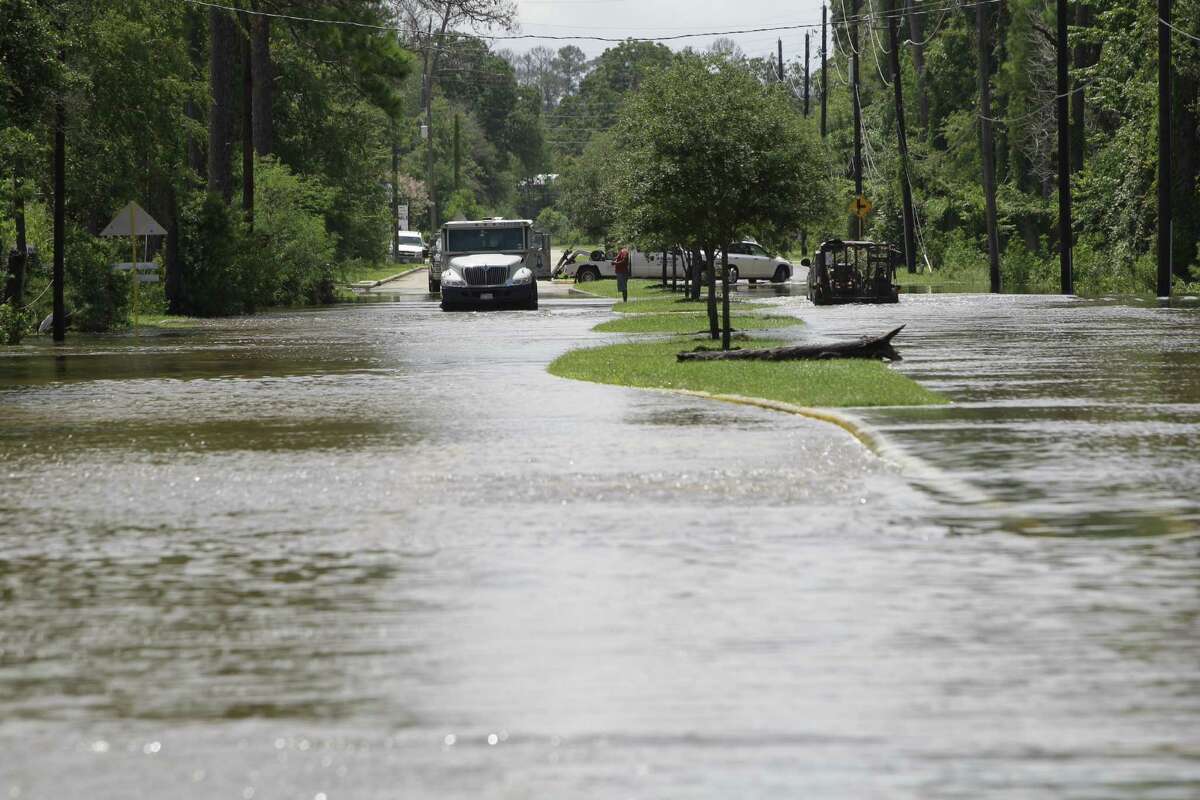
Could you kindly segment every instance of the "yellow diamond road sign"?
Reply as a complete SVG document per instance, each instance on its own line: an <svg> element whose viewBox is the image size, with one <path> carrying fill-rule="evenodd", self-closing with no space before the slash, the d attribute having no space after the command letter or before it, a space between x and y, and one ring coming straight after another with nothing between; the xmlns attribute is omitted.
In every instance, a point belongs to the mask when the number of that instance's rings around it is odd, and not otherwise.
<svg viewBox="0 0 1200 800"><path fill-rule="evenodd" d="M864 218L870 213L873 208L872 204L864 195L860 195L854 199L850 205L849 211L860 219Z"/></svg>

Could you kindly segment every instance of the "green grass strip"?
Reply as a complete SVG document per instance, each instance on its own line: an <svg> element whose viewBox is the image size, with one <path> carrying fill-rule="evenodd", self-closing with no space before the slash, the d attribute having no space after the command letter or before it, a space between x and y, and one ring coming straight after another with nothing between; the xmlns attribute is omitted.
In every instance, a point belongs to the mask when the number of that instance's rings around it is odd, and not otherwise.
<svg viewBox="0 0 1200 800"><path fill-rule="evenodd" d="M708 328L707 316L702 313L665 313L661 314L628 314L618 319L599 324L593 330L606 333L652 333L697 334L706 332ZM770 329L801 325L804 323L799 318L787 316L772 316L752 314L735 314L730 321L735 331Z"/></svg>
<svg viewBox="0 0 1200 800"><path fill-rule="evenodd" d="M851 407L942 404L944 399L878 361L849 360L771 362L676 362L676 353L694 348L699 341L691 339L674 339L669 341L640 342L571 351L552 362L548 368L551 374L565 378L634 387L676 389L748 396L805 406L824 407ZM783 344L777 341L755 340L741 343L742 347L769 347Z"/></svg>
<svg viewBox="0 0 1200 800"><path fill-rule="evenodd" d="M630 297L639 299L644 298L663 298L682 297L682 292L675 293L662 289L660 281L649 279L630 279L628 287ZM600 280L577 284L578 289L603 297L617 298L621 296L615 279L602 279Z"/></svg>

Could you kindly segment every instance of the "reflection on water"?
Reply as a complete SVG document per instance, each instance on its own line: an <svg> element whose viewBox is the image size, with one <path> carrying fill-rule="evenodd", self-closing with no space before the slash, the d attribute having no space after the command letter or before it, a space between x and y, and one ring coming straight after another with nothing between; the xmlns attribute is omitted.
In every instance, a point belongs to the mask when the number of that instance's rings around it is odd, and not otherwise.
<svg viewBox="0 0 1200 800"><path fill-rule="evenodd" d="M751 408L552 379L543 366L570 346L619 339L588 332L608 312L594 303L546 302L538 313L441 315L429 301L367 304L214 323L171 335L79 338L61 352L38 342L0 354L0 797L370 798L457 797L1190 798L1200 794L1200 694L1196 551L1197 333L1195 312L1054 298L913 296L890 308L812 309L790 285L743 290L807 317L797 336L856 333L906 321L901 368L957 400L951 408L871 410L861 414L925 468L921 478L982 489L986 502L965 503L913 487L908 464L876 458L835 427Z"/></svg>

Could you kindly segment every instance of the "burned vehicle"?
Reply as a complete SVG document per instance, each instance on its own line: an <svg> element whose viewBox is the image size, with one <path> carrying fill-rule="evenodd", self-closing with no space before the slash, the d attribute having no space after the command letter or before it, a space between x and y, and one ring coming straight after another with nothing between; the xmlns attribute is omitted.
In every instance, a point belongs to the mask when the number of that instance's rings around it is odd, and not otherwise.
<svg viewBox="0 0 1200 800"><path fill-rule="evenodd" d="M853 241L831 240L821 244L809 269L808 278L808 297L816 305L856 303L897 303L899 299L898 288L895 282L895 271L899 258L899 251L887 244L868 241Z"/></svg>
<svg viewBox="0 0 1200 800"><path fill-rule="evenodd" d="M438 281L441 293L441 309L448 311L453 310L507 308L534 310L538 308L537 276L539 271L545 271L550 255L541 248L549 242L538 240L529 220L492 219L475 221L457 221L445 223L441 231L441 266Z"/></svg>

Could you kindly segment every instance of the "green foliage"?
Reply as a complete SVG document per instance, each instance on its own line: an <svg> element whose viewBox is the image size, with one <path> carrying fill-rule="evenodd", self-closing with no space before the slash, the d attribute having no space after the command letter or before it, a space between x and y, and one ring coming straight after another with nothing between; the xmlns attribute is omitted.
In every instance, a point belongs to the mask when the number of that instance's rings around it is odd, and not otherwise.
<svg viewBox="0 0 1200 800"><path fill-rule="evenodd" d="M66 284L71 328L87 332L100 332L128 326L131 305L132 272L115 272L111 266L118 261L130 259L130 253L121 258L113 242L95 237L80 229L72 227L67 234L64 261Z"/></svg>
<svg viewBox="0 0 1200 800"><path fill-rule="evenodd" d="M258 282L254 296L256 305L292 305L327 301L332 295L337 238L327 228L323 212L333 201L335 193L317 178L294 174L289 168L272 159L259 160L256 170L256 207L253 233L249 235L255 250L263 255L255 272Z"/></svg>
<svg viewBox="0 0 1200 800"><path fill-rule="evenodd" d="M181 213L181 237L182 279L187 289L188 304L182 309L187 315L204 317L233 315L253 310L254 289L262 260L255 257L252 249L245 247L245 232L240 213L226 206L216 195L199 193L186 203Z"/></svg>
<svg viewBox="0 0 1200 800"><path fill-rule="evenodd" d="M477 220L486 216L486 211L477 201L473 192L469 189L463 188L451 194L445 204L444 215L447 220L463 219L468 220Z"/></svg>
<svg viewBox="0 0 1200 800"><path fill-rule="evenodd" d="M8 346L19 345L29 325L27 315L10 302L0 304L0 342Z"/></svg>
<svg viewBox="0 0 1200 800"><path fill-rule="evenodd" d="M550 234L555 245L571 246L581 241L582 235L572 226L571 222L565 214L553 207L547 207L540 212L535 221L535 227L539 230Z"/></svg>
<svg viewBox="0 0 1200 800"><path fill-rule="evenodd" d="M683 243L701 245L708 252L748 234L767 239L792 234L821 214L826 185L821 174L821 151L810 130L779 86L760 84L746 68L717 59L679 58L670 68L646 79L641 89L632 95L615 131L616 155L606 194L616 197L618 230L626 239L649 244Z"/></svg>

